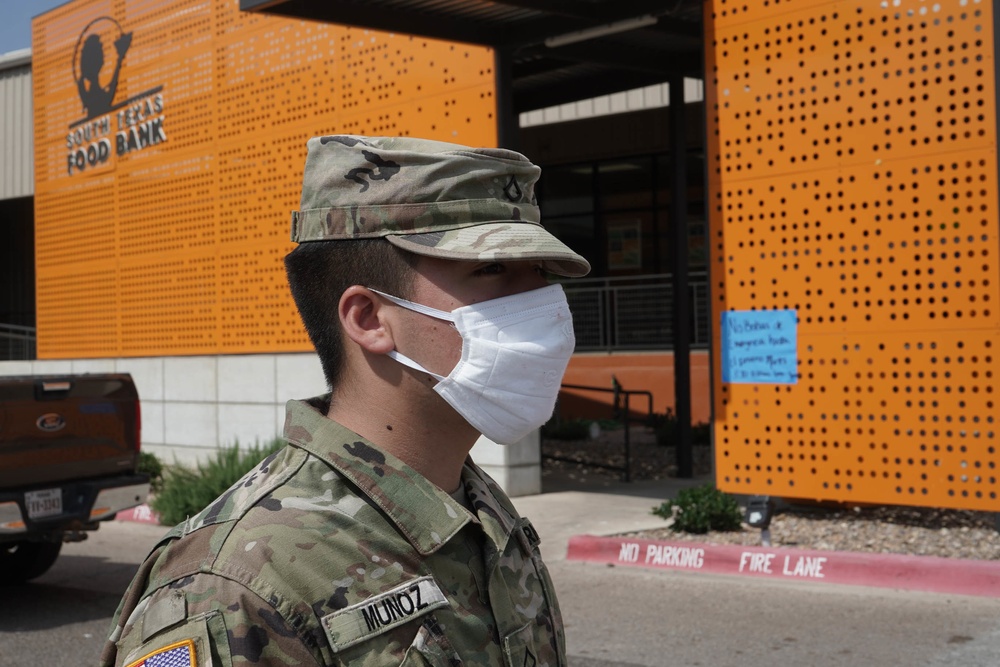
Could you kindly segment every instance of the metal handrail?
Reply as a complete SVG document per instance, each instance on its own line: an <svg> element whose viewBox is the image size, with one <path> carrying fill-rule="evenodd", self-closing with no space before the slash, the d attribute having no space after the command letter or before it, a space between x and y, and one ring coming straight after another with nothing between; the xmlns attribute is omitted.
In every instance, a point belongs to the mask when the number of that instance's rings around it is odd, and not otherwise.
<svg viewBox="0 0 1000 667"><path fill-rule="evenodd" d="M543 459L554 460L615 471L623 473L623 481L631 482L631 463L630 422L636 421L631 418L630 401L632 395L641 395L647 397L647 423L651 423L653 416L653 397L652 392L644 390L627 390L623 389L617 379L613 377L613 387L609 388L570 384L561 384L561 389L571 389L614 394L614 415L622 421L624 428L624 466L616 466L604 463L584 461L572 458L553 455L542 455Z"/></svg>
<svg viewBox="0 0 1000 667"><path fill-rule="evenodd" d="M0 360L14 360L19 361L36 359L36 329L32 327L2 323L0 323Z"/></svg>

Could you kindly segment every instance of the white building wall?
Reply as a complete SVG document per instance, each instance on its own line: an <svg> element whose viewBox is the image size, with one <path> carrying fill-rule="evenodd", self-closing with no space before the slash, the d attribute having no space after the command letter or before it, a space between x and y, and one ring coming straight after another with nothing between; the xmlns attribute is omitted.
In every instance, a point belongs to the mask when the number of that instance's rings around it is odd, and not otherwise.
<svg viewBox="0 0 1000 667"><path fill-rule="evenodd" d="M34 194L32 86L30 48L0 55L0 157L0 200L30 196Z"/></svg>
<svg viewBox="0 0 1000 667"><path fill-rule="evenodd" d="M283 429L286 401L293 398L308 398L326 393L326 384L318 358L312 353L279 354L64 360L0 361L0 376L99 373L130 373L136 385L142 406L142 447L168 464L177 463L191 465L211 457L220 446L264 444L279 436ZM510 447L503 447L481 437L472 451L473 459L512 496L541 493L540 439L537 433Z"/></svg>

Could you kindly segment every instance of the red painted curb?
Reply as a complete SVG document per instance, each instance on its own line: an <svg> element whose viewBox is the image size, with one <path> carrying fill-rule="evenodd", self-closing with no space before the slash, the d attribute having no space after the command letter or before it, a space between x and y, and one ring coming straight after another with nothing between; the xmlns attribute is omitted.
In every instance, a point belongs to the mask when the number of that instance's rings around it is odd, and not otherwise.
<svg viewBox="0 0 1000 667"><path fill-rule="evenodd" d="M152 510L148 504L142 504L130 509L119 512L115 515L115 520L120 521L126 521L160 525L160 515Z"/></svg>
<svg viewBox="0 0 1000 667"><path fill-rule="evenodd" d="M782 547L754 547L646 540L615 537L599 537L586 535L571 537L566 559L629 566L837 584L844 584L993 597L1000 597L1000 562L954 559L924 556L805 550Z"/></svg>

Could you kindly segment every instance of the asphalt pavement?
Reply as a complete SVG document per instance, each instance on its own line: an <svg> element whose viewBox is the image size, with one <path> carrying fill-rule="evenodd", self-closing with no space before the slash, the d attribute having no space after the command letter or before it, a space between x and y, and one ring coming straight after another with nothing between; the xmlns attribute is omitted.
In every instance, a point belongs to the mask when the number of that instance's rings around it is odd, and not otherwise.
<svg viewBox="0 0 1000 667"><path fill-rule="evenodd" d="M1000 598L826 584L813 581L785 581L593 563L566 559L567 543L576 535L606 535L664 525L649 509L685 486L705 480L589 485L549 484L552 492L513 500L532 521L542 538L542 550L558 591L567 632L569 667L749 666L799 665L820 666L889 665L986 667L1000 664ZM66 545L54 569L31 584L4 591L0 615L0 667L95 664L119 599L141 559L167 528L143 523L120 521L106 524L86 542Z"/></svg>

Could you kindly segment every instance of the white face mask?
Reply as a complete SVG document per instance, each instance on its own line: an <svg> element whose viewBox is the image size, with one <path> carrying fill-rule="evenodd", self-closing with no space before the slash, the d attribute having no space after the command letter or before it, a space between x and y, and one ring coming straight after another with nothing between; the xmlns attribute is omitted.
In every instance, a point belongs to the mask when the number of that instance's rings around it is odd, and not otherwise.
<svg viewBox="0 0 1000 667"><path fill-rule="evenodd" d="M561 285L553 285L458 308L449 313L372 290L400 306L439 319L453 322L463 341L461 358L446 378L436 374L395 350L388 355L404 365L429 374L439 380L434 390L484 436L500 444L511 444L520 440L546 422L552 414L564 372L575 347L575 339L570 311Z"/></svg>

